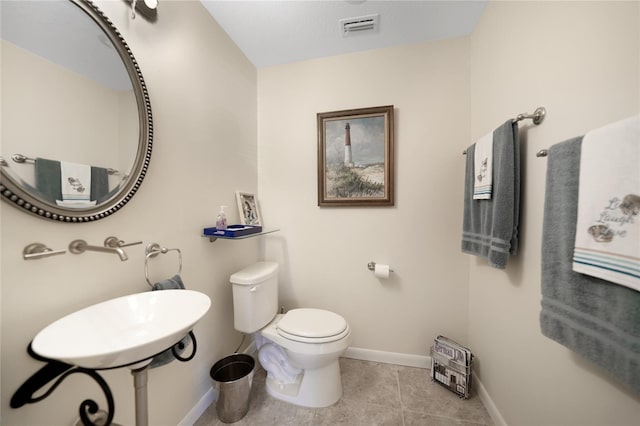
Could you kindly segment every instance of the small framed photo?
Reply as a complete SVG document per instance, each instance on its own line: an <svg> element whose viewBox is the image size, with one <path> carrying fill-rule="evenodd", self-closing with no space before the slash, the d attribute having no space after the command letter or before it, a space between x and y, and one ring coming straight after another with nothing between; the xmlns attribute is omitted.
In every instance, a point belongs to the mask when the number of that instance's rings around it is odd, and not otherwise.
<svg viewBox="0 0 640 426"><path fill-rule="evenodd" d="M394 206L394 106L385 106L321 113L317 113L318 141L318 206Z"/></svg>
<svg viewBox="0 0 640 426"><path fill-rule="evenodd" d="M236 191L236 196L238 208L239 211L241 224L246 225L253 225L262 226L263 224L260 213L258 201L255 194L238 191Z"/></svg>

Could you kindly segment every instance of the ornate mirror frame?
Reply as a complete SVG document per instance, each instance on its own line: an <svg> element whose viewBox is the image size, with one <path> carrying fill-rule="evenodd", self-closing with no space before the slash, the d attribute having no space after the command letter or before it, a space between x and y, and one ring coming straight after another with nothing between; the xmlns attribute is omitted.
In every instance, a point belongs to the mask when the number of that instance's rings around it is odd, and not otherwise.
<svg viewBox="0 0 640 426"><path fill-rule="evenodd" d="M148 92L140 69L131 51L123 37L113 24L96 5L89 0L68 0L85 12L103 31L112 43L123 62L131 81L136 100L138 110L139 136L135 162L127 178L120 186L117 193L105 202L90 208L82 209L71 209L52 205L39 198L27 188L11 177L5 170L6 162L2 159L0 178L0 192L2 199L21 210L45 219L68 223L79 223L95 221L111 215L120 209L129 202L139 188L147 172L152 150L153 128L151 108Z"/></svg>

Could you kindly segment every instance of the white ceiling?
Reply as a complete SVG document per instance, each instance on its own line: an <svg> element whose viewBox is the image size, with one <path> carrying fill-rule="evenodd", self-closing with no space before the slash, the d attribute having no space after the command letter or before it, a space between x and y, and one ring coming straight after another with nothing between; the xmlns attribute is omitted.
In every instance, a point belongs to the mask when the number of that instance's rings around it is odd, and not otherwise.
<svg viewBox="0 0 640 426"><path fill-rule="evenodd" d="M411 1L389 0L317 0L277 1L273 0L243 1L200 0L205 7L255 66L259 68L305 60L360 51L468 35L474 30L488 0L415 0ZM379 13L379 32L361 33L348 37L342 37L339 23L340 19L357 17Z"/></svg>

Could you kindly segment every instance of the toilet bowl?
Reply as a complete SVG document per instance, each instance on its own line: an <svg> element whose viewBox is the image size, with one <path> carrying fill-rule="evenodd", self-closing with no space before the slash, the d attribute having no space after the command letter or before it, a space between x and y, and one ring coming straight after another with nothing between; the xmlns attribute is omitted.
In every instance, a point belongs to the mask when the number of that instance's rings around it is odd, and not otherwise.
<svg viewBox="0 0 640 426"><path fill-rule="evenodd" d="M259 351L259 361L267 373L266 388L269 395L286 402L305 407L325 407L335 403L342 397L342 386L338 359L348 347L351 340L351 330L346 320L338 314L326 310L305 308L291 310L285 314L277 314L277 264L270 262L260 262L232 275L230 280L233 285L234 313L234 322L236 330L253 334Z"/></svg>
<svg viewBox="0 0 640 426"><path fill-rule="evenodd" d="M302 371L295 381L287 383L276 374L268 374L266 384L267 392L275 398L298 405L306 407L324 407L332 405L340 399L342 394L342 386L340 374L339 358L349 346L351 334L350 328L344 319L333 312L317 309L295 309L284 315L277 315L273 321L260 331L261 336L266 339L266 343L274 343L284 350L289 364ZM335 328L327 327L327 323L315 322L314 333L307 333L310 329L301 327L294 330L300 334L292 334L291 326L298 323L291 319L300 320L309 325L314 321L333 316L340 318L344 325L337 333ZM290 328L280 328L282 323Z"/></svg>

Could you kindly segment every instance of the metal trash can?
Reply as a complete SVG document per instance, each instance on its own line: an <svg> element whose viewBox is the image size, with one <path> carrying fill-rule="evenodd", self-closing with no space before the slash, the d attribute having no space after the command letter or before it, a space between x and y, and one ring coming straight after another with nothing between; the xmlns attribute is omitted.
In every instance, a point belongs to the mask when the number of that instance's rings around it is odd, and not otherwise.
<svg viewBox="0 0 640 426"><path fill-rule="evenodd" d="M210 376L214 383L217 391L217 398L216 409L219 420L225 423L232 423L238 421L244 417L248 411L249 407L249 398L253 377L255 362L252 356L244 354L232 354L216 362L210 370Z"/></svg>

